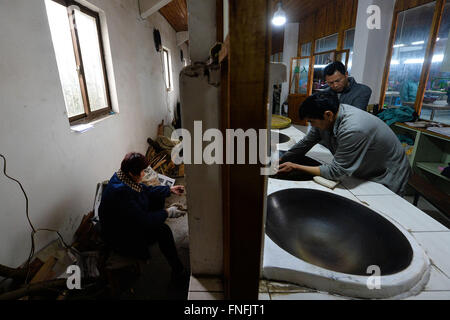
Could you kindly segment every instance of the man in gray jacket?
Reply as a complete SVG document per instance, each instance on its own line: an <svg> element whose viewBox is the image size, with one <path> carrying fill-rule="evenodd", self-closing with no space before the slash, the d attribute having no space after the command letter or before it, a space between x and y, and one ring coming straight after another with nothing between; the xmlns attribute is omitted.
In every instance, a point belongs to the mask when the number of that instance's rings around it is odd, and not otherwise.
<svg viewBox="0 0 450 320"><path fill-rule="evenodd" d="M357 83L351 76L350 78L345 67L341 62L337 61L328 65L324 70L325 79L329 87L325 92L333 92L338 95L341 104L347 104L362 110L367 111L367 107L372 93L372 91L368 86Z"/></svg>
<svg viewBox="0 0 450 320"><path fill-rule="evenodd" d="M321 176L327 179L338 181L347 175L366 180L370 180L384 185L397 194L403 194L411 172L410 166L405 152L399 140L390 128L380 119L368 113L345 104L340 104L335 94L324 92L308 97L300 108L300 118L309 122L312 127L303 140L299 142L282 157L279 173L287 173L295 170L299 170L315 176ZM296 159L304 155L317 143L326 146L334 156L332 163L316 167L306 166L295 163Z"/></svg>

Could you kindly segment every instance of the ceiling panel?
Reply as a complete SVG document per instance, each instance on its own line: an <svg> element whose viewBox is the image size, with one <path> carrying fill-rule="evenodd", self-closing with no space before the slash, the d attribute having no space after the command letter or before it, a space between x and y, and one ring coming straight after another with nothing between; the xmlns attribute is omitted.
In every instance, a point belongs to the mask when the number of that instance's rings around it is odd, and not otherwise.
<svg viewBox="0 0 450 320"><path fill-rule="evenodd" d="M188 31L188 19L187 4L186 0L172 0L171 2L159 10L159 11L166 19L169 23L175 30L177 32Z"/></svg>
<svg viewBox="0 0 450 320"><path fill-rule="evenodd" d="M336 0L282 0L283 9L286 13L288 22L294 23L299 22L319 9L330 3L330 1L338 1ZM276 5L279 1L277 0L273 0L274 10L278 9Z"/></svg>
<svg viewBox="0 0 450 320"><path fill-rule="evenodd" d="M287 14L288 22L299 22L316 11L325 6L331 1L338 1L336 0L282 0L283 8ZM188 31L188 19L187 4L186 0L173 0L168 4L159 10L160 12L177 32ZM276 5L280 0L272 0L275 11L276 9Z"/></svg>

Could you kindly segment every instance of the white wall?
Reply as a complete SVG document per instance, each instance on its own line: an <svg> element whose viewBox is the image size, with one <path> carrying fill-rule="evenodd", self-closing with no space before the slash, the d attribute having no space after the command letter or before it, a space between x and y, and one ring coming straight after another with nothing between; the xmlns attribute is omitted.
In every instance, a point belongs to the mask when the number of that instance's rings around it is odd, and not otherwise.
<svg viewBox="0 0 450 320"><path fill-rule="evenodd" d="M290 69L291 58L297 57L298 53L299 24L300 23L287 23L285 26L284 39L283 58L283 62L287 67L287 77L290 77L290 72L289 67ZM289 91L289 85L290 79L286 79L288 81L282 84L282 90L280 102L281 106L288 99ZM272 99L272 96L269 98Z"/></svg>
<svg viewBox="0 0 450 320"><path fill-rule="evenodd" d="M379 104L380 92L386 59L395 2L395 0L359 0L358 4L357 19L355 32L354 52L352 70L352 76L359 82L369 86L373 92L369 104ZM367 9L370 5L376 5L380 7L381 11L381 29L376 29L370 30L367 25L368 16Z"/></svg>
<svg viewBox="0 0 450 320"><path fill-rule="evenodd" d="M145 152L148 146L146 140L149 136L155 138L158 124L164 119L166 123L172 120L172 109L178 98L178 76L181 69L180 53L176 45L176 33L158 12L146 21L139 19L137 0L91 0L92 4L104 10L108 25L118 102L120 113L97 124L94 129L82 134L71 132L66 114L45 7L44 0L0 0L0 152L8 158L7 173L22 182L30 201L30 217L36 228L50 228L60 230L67 243L71 242L73 233L79 224L81 217L92 209L96 183L108 179L119 166L124 154L131 151ZM25 201L19 187L0 174L0 264L16 267L26 260L30 247L30 228L25 217ZM167 104L160 57L156 52L153 41L153 25L161 31L163 44L172 51L175 90L168 95ZM37 250L57 236L44 232L37 237ZM0 170L4 164L0 159Z"/></svg>
<svg viewBox="0 0 450 320"><path fill-rule="evenodd" d="M194 275L223 275L223 227L222 194L221 165L186 165L187 203L190 211L188 216L189 232L190 259L191 271ZM207 77L202 73L203 68L195 66L185 69L180 78L181 90L182 112L183 127L191 132L191 136L194 137L194 121L202 121L203 132L213 128L220 128L220 89L209 85ZM192 63L204 61L208 58L211 47L216 43L216 17L215 12L216 0L188 0L190 51ZM210 143L204 142L203 147ZM198 73L197 77L192 75Z"/></svg>
<svg viewBox="0 0 450 320"><path fill-rule="evenodd" d="M203 62L207 60L209 56L210 50L216 42L217 34L216 27L217 29L216 20L216 0L187 0L189 20L188 22L189 26L190 56L193 63L198 62Z"/></svg>

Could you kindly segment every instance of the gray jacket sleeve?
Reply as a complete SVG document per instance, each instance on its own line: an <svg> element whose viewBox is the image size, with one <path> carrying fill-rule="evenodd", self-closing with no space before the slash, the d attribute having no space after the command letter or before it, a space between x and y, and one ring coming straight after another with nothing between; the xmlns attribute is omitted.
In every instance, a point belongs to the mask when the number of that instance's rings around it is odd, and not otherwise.
<svg viewBox="0 0 450 320"><path fill-rule="evenodd" d="M332 180L339 180L346 176L351 176L360 167L361 163L369 149L370 144L372 137L363 134L363 133L356 131L347 131L339 134L338 138L339 144L331 164L325 164L320 167L320 173L322 177Z"/></svg>
<svg viewBox="0 0 450 320"><path fill-rule="evenodd" d="M311 127L309 131L306 136L289 150L283 157L283 158L287 158L292 155L298 155L302 156L306 154L312 147L321 141L321 137L320 132L317 128Z"/></svg>

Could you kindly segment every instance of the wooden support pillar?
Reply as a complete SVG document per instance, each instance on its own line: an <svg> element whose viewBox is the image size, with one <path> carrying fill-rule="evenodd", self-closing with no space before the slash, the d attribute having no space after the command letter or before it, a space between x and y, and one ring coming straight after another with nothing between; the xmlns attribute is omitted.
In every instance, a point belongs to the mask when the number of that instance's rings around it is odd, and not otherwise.
<svg viewBox="0 0 450 320"><path fill-rule="evenodd" d="M223 119L222 123L229 129L242 129L246 131L250 129L267 129L267 108L268 98L269 60L271 49L270 38L270 0L229 0L229 39L228 63L221 66L227 66L227 80L225 92L229 99L222 98L223 108L228 108L221 114L229 119ZM261 175L261 164L252 165L248 164L242 165L235 164L224 167L224 180L223 185L226 190L224 199L227 203L224 214L225 226L224 230L225 298L236 300L257 300L260 275L260 267L262 250L265 191L266 177ZM247 160L250 150L247 139L246 148Z"/></svg>

